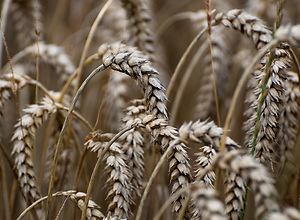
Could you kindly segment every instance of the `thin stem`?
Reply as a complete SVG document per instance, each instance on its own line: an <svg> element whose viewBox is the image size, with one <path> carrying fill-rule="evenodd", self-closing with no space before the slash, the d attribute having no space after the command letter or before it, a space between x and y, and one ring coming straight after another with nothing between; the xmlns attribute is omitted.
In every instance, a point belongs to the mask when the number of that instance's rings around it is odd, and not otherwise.
<svg viewBox="0 0 300 220"><path fill-rule="evenodd" d="M10 3L11 5L11 0L4 0L3 3L1 13L1 23L3 34L3 36L6 28L6 26L7 16L9 11ZM2 67L2 62L3 46L3 42L4 38L0 38L0 67Z"/></svg>
<svg viewBox="0 0 300 220"><path fill-rule="evenodd" d="M190 78L191 78L193 71L193 70L199 61L200 58L203 54L208 45L204 44L198 49L198 50L194 56L193 56L192 60L188 66L188 67L185 73L177 90L173 103L172 112L170 120L170 124L174 124L177 117L178 112L181 101L184 93L185 89L186 88Z"/></svg>
<svg viewBox="0 0 300 220"><path fill-rule="evenodd" d="M186 19L191 19L191 17L196 13L194 12L183 12L176 14L170 17L161 24L158 29L156 33L156 37L157 39L161 39L162 36L169 27L173 24L179 21Z"/></svg>
<svg viewBox="0 0 300 220"><path fill-rule="evenodd" d="M79 69L78 67L74 72L68 79L63 88L61 91L61 94L59 100L58 98L58 102L61 102L63 98L64 95L66 94L67 90L71 84L73 80L77 77ZM98 60L96 59L99 58L98 54L94 54L89 57L84 61L83 66L86 66L87 65L94 60Z"/></svg>
<svg viewBox="0 0 300 220"><path fill-rule="evenodd" d="M177 84L177 83L181 68L182 68L185 61L188 55L189 55L193 48L203 35L207 30L207 27L205 27L193 40L188 47L184 53L175 69L174 74L173 74L168 86L166 93L167 100L168 99L170 99L170 96L173 90L173 89Z"/></svg>
<svg viewBox="0 0 300 220"><path fill-rule="evenodd" d="M40 203L46 200L47 198L48 200L48 196L45 196L39 199L34 202L29 206L21 213L17 219L17 220L21 220L27 213ZM64 196L62 193L63 192L59 192L52 194L51 197Z"/></svg>
<svg viewBox="0 0 300 220"><path fill-rule="evenodd" d="M89 48L91 44L92 40L92 39L99 24L105 13L114 0L108 0L102 8L98 14L91 28L84 46L83 52L82 52L78 69L77 85L75 89L75 91L76 91L80 84L80 81L82 73L83 64Z"/></svg>
<svg viewBox="0 0 300 220"><path fill-rule="evenodd" d="M91 79L98 73L102 70L106 68L104 65L101 65L98 67L87 77L78 90L73 100L70 108L66 116L62 129L60 133L55 152L51 174L51 177L48 190L47 208L46 211L46 220L47 220L49 219L49 215L51 203L52 195L52 190L54 182L57 165L58 159L58 154L60 150L64 134L67 126L69 122L77 101L83 90L89 81Z"/></svg>
<svg viewBox="0 0 300 220"><path fill-rule="evenodd" d="M170 146L169 144L169 146L160 159L152 173L148 181L142 197L139 205L136 217L136 220L140 220L142 215L142 211L145 204L146 199L150 191L152 185L154 181L154 179L158 173L162 165L165 161L166 160L168 155L176 144L178 144L181 142L179 138L175 140L174 140Z"/></svg>
<svg viewBox="0 0 300 220"><path fill-rule="evenodd" d="M212 48L211 33L211 11L210 7L211 3L211 0L207 0L207 4L206 2L207 8L207 22L208 30L207 28L208 33L209 47L210 52L211 70L213 78L213 79L214 97L215 101L217 117L217 120L218 126L221 126L220 118L219 105L217 92L216 79L214 69L214 64L212 52Z"/></svg>
<svg viewBox="0 0 300 220"><path fill-rule="evenodd" d="M91 192L93 184L94 184L96 173L97 175L101 162L102 158L108 150L113 143L121 136L128 131L135 127L139 125L141 123L135 123L130 126L125 128L115 135L105 147L100 156L99 156L95 166L92 173L89 184L87 190L85 201L85 203L82 211L81 220L83 220L87 217L86 216L87 207Z"/></svg>
<svg viewBox="0 0 300 220"><path fill-rule="evenodd" d="M274 39L260 50L249 65L248 65L241 78L239 81L234 93L231 103L230 108L227 115L224 127L224 134L222 135L220 152L221 150L222 152L225 148L225 141L228 134L230 124L235 108L236 110L237 102L238 98L241 93L242 90L245 86L245 84L254 67L265 54L267 51L274 47L279 43L278 39Z"/></svg>

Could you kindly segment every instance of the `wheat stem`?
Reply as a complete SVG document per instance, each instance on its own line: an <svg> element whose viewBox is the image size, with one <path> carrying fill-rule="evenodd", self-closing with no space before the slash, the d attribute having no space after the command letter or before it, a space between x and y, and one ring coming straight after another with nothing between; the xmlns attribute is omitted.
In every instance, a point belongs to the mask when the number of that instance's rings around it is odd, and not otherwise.
<svg viewBox="0 0 300 220"><path fill-rule="evenodd" d="M178 64L177 65L170 81L167 89L166 94L167 99L170 99L170 96L173 91L174 87L176 86L178 82L177 82L180 75L181 68L182 68L185 61L188 55L189 55L193 48L203 35L207 30L207 27L204 27L199 33L193 40L185 51ZM171 122L175 120L173 119L172 121L172 115L170 121L171 126L172 124ZM165 101L165 105L166 103L168 101Z"/></svg>
<svg viewBox="0 0 300 220"><path fill-rule="evenodd" d="M83 52L82 52L79 64L77 78L77 85L74 92L79 88L82 73L83 65L83 64L89 48L90 46L96 30L105 13L114 0L108 0L98 14L90 30L86 41L84 47Z"/></svg>
<svg viewBox="0 0 300 220"><path fill-rule="evenodd" d="M154 181L154 179L158 173L162 165L165 161L167 158L167 157L175 145L179 144L181 142L179 138L177 138L169 145L167 149L162 156L159 161L156 165L148 181L142 197L140 202L136 216L136 220L140 220L142 217L142 211L145 204L146 199L150 191L152 185Z"/></svg>
<svg viewBox="0 0 300 220"><path fill-rule="evenodd" d="M91 79L98 73L102 70L105 69L105 65L101 65L95 69L85 80L81 85L76 94L72 102L67 115L66 116L62 129L60 133L56 148L54 157L53 162L53 166L52 168L50 181L48 191L47 205L46 214L46 220L50 219L49 218L50 206L51 206L52 192L56 170L58 159L58 154L60 150L64 134L67 126L69 122L73 111L77 102L77 101L83 90L89 81Z"/></svg>
<svg viewBox="0 0 300 220"><path fill-rule="evenodd" d="M224 150L225 148L225 140L228 134L229 130L230 123L235 109L237 109L237 103L238 97L241 93L242 90L245 86L247 79L251 73L251 72L255 66L259 61L265 55L267 51L274 47L279 43L278 39L274 39L260 50L249 65L242 75L242 76L235 90L231 103L230 108L227 115L224 127L224 133L222 137L220 151Z"/></svg>
<svg viewBox="0 0 300 220"><path fill-rule="evenodd" d="M177 118L178 110L181 102L185 89L188 84L190 77L192 76L194 67L196 66L200 58L203 54L206 48L206 45L203 44L197 51L195 55L193 57L180 83L175 96L174 99L172 106L172 113L170 119L170 124L174 124L175 123L171 120L173 119L174 120Z"/></svg>
<svg viewBox="0 0 300 220"><path fill-rule="evenodd" d="M3 3L1 13L1 28L4 34L6 27L7 19L8 11L9 13L9 8L11 4L11 0L4 0ZM3 38L0 38L0 67L2 67L2 62L3 58L2 60L3 48Z"/></svg>

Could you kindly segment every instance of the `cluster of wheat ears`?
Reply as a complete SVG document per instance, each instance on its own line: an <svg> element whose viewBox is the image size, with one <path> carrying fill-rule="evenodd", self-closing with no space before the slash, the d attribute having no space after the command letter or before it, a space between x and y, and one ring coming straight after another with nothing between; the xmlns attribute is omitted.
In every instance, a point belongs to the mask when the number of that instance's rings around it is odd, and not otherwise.
<svg viewBox="0 0 300 220"><path fill-rule="evenodd" d="M0 111L1 121L0 162L0 219L156 219L199 219L203 220L242 219L300 220L299 202L300 188L300 98L299 85L300 67L298 62L300 42L300 0L163 0L109 0L105 1L85 0L42 1L34 0L3 0L1 12L0 65Z"/></svg>

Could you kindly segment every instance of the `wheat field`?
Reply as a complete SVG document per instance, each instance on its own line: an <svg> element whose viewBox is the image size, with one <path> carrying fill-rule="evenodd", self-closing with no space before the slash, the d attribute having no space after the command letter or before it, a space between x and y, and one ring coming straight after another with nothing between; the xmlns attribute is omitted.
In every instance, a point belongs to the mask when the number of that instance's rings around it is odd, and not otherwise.
<svg viewBox="0 0 300 220"><path fill-rule="evenodd" d="M121 0L63 0L59 1L43 0L2 0L1 4L0 81L0 219L40 219L171 220L175 219L210 220L230 219L237 220L300 220L300 86L299 82L300 72L300 0Z"/></svg>

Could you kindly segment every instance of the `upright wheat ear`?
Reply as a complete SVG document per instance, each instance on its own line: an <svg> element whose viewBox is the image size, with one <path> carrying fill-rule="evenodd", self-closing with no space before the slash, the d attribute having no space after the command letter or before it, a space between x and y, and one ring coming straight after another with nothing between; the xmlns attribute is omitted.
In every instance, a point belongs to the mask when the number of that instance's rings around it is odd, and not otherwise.
<svg viewBox="0 0 300 220"><path fill-rule="evenodd" d="M158 71L152 67L148 60L148 58L134 47L127 46L118 42L110 45L105 44L99 47L98 52L102 58L104 66L109 66L113 69L127 74L133 78L137 80L142 87L144 91L145 97L148 107L149 113L155 115L160 118L167 118L167 111L164 102L166 99L164 92L164 88L157 77Z"/></svg>
<svg viewBox="0 0 300 220"><path fill-rule="evenodd" d="M127 15L129 22L128 28L129 30L129 38L128 40L129 44L137 47L142 51L146 53L151 56L154 51L153 46L153 41L152 33L149 27L149 23L151 20L151 16L149 15L147 3L150 3L146 0L122 0L123 5L127 13Z"/></svg>
<svg viewBox="0 0 300 220"><path fill-rule="evenodd" d="M123 148L127 157L127 163L132 174L132 178L130 182L132 183L133 187L133 198L138 199L141 195L141 191L143 186L144 168L144 139L145 131L140 128L134 128L127 132L121 137ZM123 120L127 127L133 124L138 120L140 120L146 116L146 112L147 108L145 105L145 100L131 100L129 107L125 110L127 115Z"/></svg>
<svg viewBox="0 0 300 220"><path fill-rule="evenodd" d="M232 150L228 152L221 152L213 159L212 164L213 167L220 167L220 168L233 173L240 176L245 182L247 182L250 188L253 192L256 209L256 216L259 218L264 218L267 213L275 212L279 212L279 206L277 202L276 203L277 194L276 190L274 186L274 181L263 165L257 162L253 157L246 154L238 150Z"/></svg>
<svg viewBox="0 0 300 220"><path fill-rule="evenodd" d="M223 134L223 128L217 126L212 122L205 121L201 122L199 120L195 122L191 122L187 124L183 124L179 130L179 134L182 139L189 140L200 144L200 152L195 154L197 157L195 166L196 170L196 178L201 176L205 186L213 188L215 179L215 173L213 170L205 171L205 169L211 165L213 159L217 154L221 146L220 142ZM239 219L242 213L245 193L246 184L243 180L239 175L233 172L226 172L225 175L225 195L226 211L228 215L232 217L232 219ZM240 148L241 147L230 138L228 136L225 141L225 145L227 150L231 150ZM197 210L193 209L194 213L194 217L197 217L199 214Z"/></svg>
<svg viewBox="0 0 300 220"><path fill-rule="evenodd" d="M20 184L21 190L25 198L32 202L34 200L38 199L40 194L37 188L35 175L34 168L34 163L32 160L32 153L35 133L37 128L41 126L45 120L47 120L49 116L57 111L56 107L53 103L51 99L45 97L42 102L38 105L32 105L28 108L24 110L25 114L19 121L15 126L16 128L15 132L12 138L13 144L13 148L12 153L15 158L15 167L17 171L19 184Z"/></svg>

